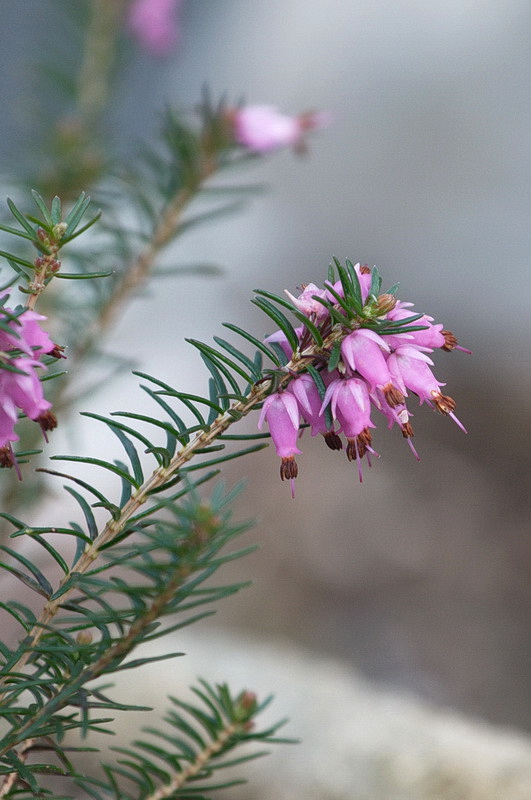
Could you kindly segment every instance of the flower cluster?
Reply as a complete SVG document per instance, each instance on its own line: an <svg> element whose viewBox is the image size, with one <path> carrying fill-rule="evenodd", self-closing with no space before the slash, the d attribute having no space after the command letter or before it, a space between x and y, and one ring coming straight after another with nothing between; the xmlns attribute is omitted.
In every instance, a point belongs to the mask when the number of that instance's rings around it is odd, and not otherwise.
<svg viewBox="0 0 531 800"><path fill-rule="evenodd" d="M0 302L0 466L12 466L15 462L11 444L19 439L15 430L19 409L29 418L38 422L45 436L47 431L56 427L56 418L50 410L52 404L45 399L38 371L46 369L40 359L45 354L61 357L60 350L40 326L40 322L46 318L32 310L12 310L3 305L6 299L5 295Z"/></svg>
<svg viewBox="0 0 531 800"><path fill-rule="evenodd" d="M295 116L285 115L272 105L249 105L231 111L228 116L234 139L238 144L246 148L253 153L262 154L286 147L292 147L299 152L304 150L305 137L308 132L325 127L330 121L330 115L324 112L308 112Z"/></svg>
<svg viewBox="0 0 531 800"><path fill-rule="evenodd" d="M357 462L360 482L362 478L362 460L365 456L370 466L371 455L378 455L372 447L373 409L385 416L389 428L398 425L417 459L418 455L411 441L413 434L406 399L411 392L422 402L452 418L461 429L465 429L454 413L455 400L439 391L444 384L437 380L430 367L434 364L428 354L436 349L469 351L459 346L454 335L431 317L412 311L412 303L398 301L394 294L396 287L380 295L381 280L376 269L349 263L345 269L336 261L340 276L338 282L327 281L324 290L309 283L297 298L286 291L299 319L309 321L295 330L299 346L294 351L285 328L265 338L270 346L281 351L288 362L272 379L276 390L264 400L258 425L261 430L266 419L276 450L282 461L280 475L292 483L298 472L295 456L301 453L298 444L302 422L309 426L312 436L322 435L330 449L340 450L343 446L340 433L346 438L346 453L349 460Z"/></svg>

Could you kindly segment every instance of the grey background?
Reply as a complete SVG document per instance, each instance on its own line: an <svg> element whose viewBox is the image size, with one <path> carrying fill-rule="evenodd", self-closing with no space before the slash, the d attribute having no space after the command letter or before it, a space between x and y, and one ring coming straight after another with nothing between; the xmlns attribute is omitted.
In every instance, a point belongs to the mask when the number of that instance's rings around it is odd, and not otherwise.
<svg viewBox="0 0 531 800"><path fill-rule="evenodd" d="M278 292L307 281L322 282L331 255L377 264L389 285L400 279L402 296L445 323L474 354L438 354L435 372L458 402L458 414L470 431L466 438L451 422L421 408L415 415L416 444L423 459L419 466L394 431L377 430L377 450L382 454L362 486L342 455L324 452L317 441L305 439L295 502L279 479L275 453L262 453L228 470L228 479L250 478L237 513L262 520L245 541L260 541L262 551L233 568L234 577L254 577L254 587L219 611L222 623L277 634L345 658L372 678L496 720L530 728L529 529L527 428L529 397L528 317L530 60L528 55L530 6L522 0L306 2L299 0L187 0L183 17L183 42L178 54L162 61L129 48L121 63L108 128L122 154L133 154L136 140L153 136L162 103L195 104L203 84L233 99L274 103L286 111L329 109L335 124L312 139L307 159L284 152L242 173L242 181L266 182L271 190L252 201L244 213L189 235L165 256L165 263L213 259L227 268L224 279L154 283L148 295L135 300L117 326L110 347L128 352L141 368L189 391L204 391L206 378L184 336L209 340L226 319L264 335L271 327L247 301L256 285ZM38 156L36 80L31 64L55 40L62 59L75 51L60 4L41 0L4 0L0 5L0 173L10 174L14 164ZM89 404L93 411L141 407L134 378L127 377ZM81 423L53 439L58 450L94 445L94 430ZM97 454L116 456L113 442L98 441Z"/></svg>

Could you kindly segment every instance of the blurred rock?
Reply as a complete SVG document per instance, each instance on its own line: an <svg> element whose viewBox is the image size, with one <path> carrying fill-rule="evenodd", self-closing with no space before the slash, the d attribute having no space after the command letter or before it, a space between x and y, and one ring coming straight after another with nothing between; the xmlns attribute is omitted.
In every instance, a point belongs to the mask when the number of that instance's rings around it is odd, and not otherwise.
<svg viewBox="0 0 531 800"><path fill-rule="evenodd" d="M115 695L127 702L142 702L163 710L166 694L179 694L200 675L211 682L228 681L234 692L244 689L256 691L261 698L273 692L276 698L257 723L274 723L285 715L291 720L280 733L302 739L299 744L272 746L270 756L237 769L249 779L249 785L231 790L232 800L430 800L527 800L531 795L531 739L517 732L491 726L422 702L410 695L378 689L343 663L296 648L284 640L255 640L221 632L195 633L181 631L173 635L174 641L167 644L168 649L185 650L188 655L173 662L163 661L144 667L141 680L127 672L121 673ZM114 726L119 746L137 735L131 713L123 713ZM162 644L155 642L137 654L160 654ZM140 716L139 726L153 724L153 713Z"/></svg>

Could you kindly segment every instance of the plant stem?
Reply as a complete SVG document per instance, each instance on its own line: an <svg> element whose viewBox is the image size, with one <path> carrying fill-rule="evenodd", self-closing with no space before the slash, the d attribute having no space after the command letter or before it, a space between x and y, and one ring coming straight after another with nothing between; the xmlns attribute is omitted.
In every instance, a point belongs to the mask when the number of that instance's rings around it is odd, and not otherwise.
<svg viewBox="0 0 531 800"><path fill-rule="evenodd" d="M137 491L124 505L118 518L110 520L90 545L72 566L70 572L64 576L59 585L58 591L67 585L72 573L84 574L89 570L99 555L102 547L107 545L122 532L133 515L148 499L151 493L163 486L193 457L196 451L209 446L234 423L245 416L264 400L271 388L272 382L267 380L251 388L249 396L245 401L233 402L229 409L215 419L208 430L196 434L186 446L181 449L165 467L158 467ZM38 643L63 604L76 588L71 586L53 600L48 600L39 618L28 635L30 642L21 657L11 668L20 671L30 659L32 648ZM322 349L312 345L285 366L286 374L280 381L280 385L284 385L292 379L293 374L305 369L312 357L318 357ZM341 335L341 330L334 330L323 342L323 349L329 349ZM5 678L0 685L5 685Z"/></svg>
<svg viewBox="0 0 531 800"><path fill-rule="evenodd" d="M109 74L112 67L118 24L124 8L124 0L92 0L91 17L85 42L84 55L78 78L77 106L83 127L90 130L101 115L108 100L109 90Z"/></svg>
<svg viewBox="0 0 531 800"><path fill-rule="evenodd" d="M146 800L162 800L171 796L186 784L186 782L198 774L211 759L220 752L232 736L238 733L242 730L242 723L230 723L220 732L214 741L198 754L194 762L181 772L176 775L170 782L162 786L155 792L147 797Z"/></svg>

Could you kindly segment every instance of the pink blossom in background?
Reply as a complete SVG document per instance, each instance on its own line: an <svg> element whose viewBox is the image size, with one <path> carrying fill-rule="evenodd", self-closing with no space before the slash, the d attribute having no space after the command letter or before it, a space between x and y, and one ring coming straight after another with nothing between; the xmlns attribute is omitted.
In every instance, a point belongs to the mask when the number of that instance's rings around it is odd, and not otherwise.
<svg viewBox="0 0 531 800"><path fill-rule="evenodd" d="M290 116L281 112L275 107L271 105L252 105L237 109L231 114L234 137L237 143L247 148L252 152L264 154L285 147L301 147L304 142L304 135L309 131L324 127L330 123L330 116L323 112L309 112L296 116Z"/></svg>
<svg viewBox="0 0 531 800"><path fill-rule="evenodd" d="M127 10L127 27L145 49L157 56L163 56L168 54L179 44L181 33L180 16L183 0L132 0Z"/></svg>

